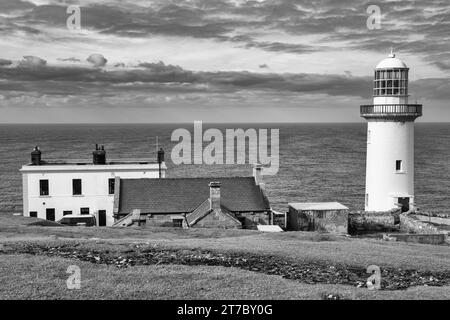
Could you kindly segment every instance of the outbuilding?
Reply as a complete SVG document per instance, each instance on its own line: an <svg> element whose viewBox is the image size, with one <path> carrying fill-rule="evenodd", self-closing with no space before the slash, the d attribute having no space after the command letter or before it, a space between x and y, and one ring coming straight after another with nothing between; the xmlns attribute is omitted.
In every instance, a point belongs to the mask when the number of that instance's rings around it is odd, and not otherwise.
<svg viewBox="0 0 450 320"><path fill-rule="evenodd" d="M306 202L304 203L289 203L289 210L287 214L287 230L292 231L323 231L333 233L344 234L348 234L348 207L345 206L337 202Z"/></svg>

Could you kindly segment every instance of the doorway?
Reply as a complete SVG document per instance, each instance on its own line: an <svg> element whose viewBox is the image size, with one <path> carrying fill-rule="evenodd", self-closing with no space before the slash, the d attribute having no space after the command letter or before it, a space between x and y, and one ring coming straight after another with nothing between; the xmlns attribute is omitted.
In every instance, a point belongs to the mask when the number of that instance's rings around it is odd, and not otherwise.
<svg viewBox="0 0 450 320"><path fill-rule="evenodd" d="M400 197L398 198L398 202L402 207L402 213L405 212L409 211L410 207L410 198L408 197Z"/></svg>
<svg viewBox="0 0 450 320"><path fill-rule="evenodd" d="M53 221L55 221L55 209L53 208L49 208L47 209L46 210L46 220Z"/></svg>
<svg viewBox="0 0 450 320"><path fill-rule="evenodd" d="M99 226L106 226L106 210L99 210L98 213Z"/></svg>

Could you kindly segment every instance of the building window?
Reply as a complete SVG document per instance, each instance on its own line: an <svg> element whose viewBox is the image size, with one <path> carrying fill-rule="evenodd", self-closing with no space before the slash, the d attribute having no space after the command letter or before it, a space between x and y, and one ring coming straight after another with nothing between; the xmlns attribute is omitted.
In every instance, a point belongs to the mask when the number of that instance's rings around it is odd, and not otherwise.
<svg viewBox="0 0 450 320"><path fill-rule="evenodd" d="M83 215L88 215L90 212L89 208L80 208L80 214Z"/></svg>
<svg viewBox="0 0 450 320"><path fill-rule="evenodd" d="M181 219L175 219L171 220L173 221L173 227L180 228L182 228L183 222L183 220Z"/></svg>
<svg viewBox="0 0 450 320"><path fill-rule="evenodd" d="M80 179L74 179L72 180L73 190L73 195L82 195L82 180Z"/></svg>
<svg viewBox="0 0 450 320"><path fill-rule="evenodd" d="M402 160L396 160L396 172L402 172Z"/></svg>
<svg viewBox="0 0 450 320"><path fill-rule="evenodd" d="M48 196L49 194L49 181L47 180L41 180L39 181L40 189L40 195L43 196Z"/></svg>
<svg viewBox="0 0 450 320"><path fill-rule="evenodd" d="M63 216L70 215L72 214L72 211L66 210L64 211L63 212Z"/></svg>
<svg viewBox="0 0 450 320"><path fill-rule="evenodd" d="M37 211L30 211L29 216L32 217L37 218Z"/></svg>
<svg viewBox="0 0 450 320"><path fill-rule="evenodd" d="M115 184L115 180L114 178L110 178L108 181L108 193L111 195L115 193L115 188L114 190Z"/></svg>

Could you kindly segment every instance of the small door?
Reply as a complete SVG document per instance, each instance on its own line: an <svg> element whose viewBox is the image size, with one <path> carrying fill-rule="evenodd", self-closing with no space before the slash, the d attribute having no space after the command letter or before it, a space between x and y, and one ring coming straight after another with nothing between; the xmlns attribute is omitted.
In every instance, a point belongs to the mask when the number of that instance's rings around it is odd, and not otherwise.
<svg viewBox="0 0 450 320"><path fill-rule="evenodd" d="M402 207L402 212L406 212L409 211L410 205L409 207L409 202L410 198L408 197L401 197L403 198L398 198L398 202Z"/></svg>
<svg viewBox="0 0 450 320"><path fill-rule="evenodd" d="M55 209L53 208L47 208L46 211L46 220L53 221L55 221Z"/></svg>
<svg viewBox="0 0 450 320"><path fill-rule="evenodd" d="M106 210L99 210L98 212L99 226L106 226Z"/></svg>

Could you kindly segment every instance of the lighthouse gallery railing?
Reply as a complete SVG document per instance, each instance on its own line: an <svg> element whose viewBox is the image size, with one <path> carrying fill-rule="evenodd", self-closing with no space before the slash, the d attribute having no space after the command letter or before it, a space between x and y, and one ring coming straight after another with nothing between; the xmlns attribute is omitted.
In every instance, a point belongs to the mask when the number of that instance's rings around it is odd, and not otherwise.
<svg viewBox="0 0 450 320"><path fill-rule="evenodd" d="M417 117L422 115L422 105L418 104L379 104L375 105L361 105L360 108L361 116L367 116L388 115L411 116L415 116Z"/></svg>

